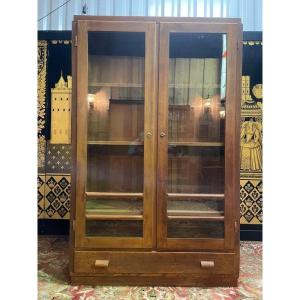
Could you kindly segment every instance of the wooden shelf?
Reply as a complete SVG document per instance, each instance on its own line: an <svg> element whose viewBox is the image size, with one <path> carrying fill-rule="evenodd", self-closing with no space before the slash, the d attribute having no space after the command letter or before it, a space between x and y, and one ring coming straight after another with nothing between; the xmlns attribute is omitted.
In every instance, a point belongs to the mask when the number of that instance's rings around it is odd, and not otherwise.
<svg viewBox="0 0 300 300"><path fill-rule="evenodd" d="M89 85L89 87L118 87L135 88L143 88L144 86L144 84L138 83L134 83L110 82L90 82Z"/></svg>
<svg viewBox="0 0 300 300"><path fill-rule="evenodd" d="M225 143L221 142L169 142L168 144L171 146L184 146L201 147L221 147L225 145Z"/></svg>
<svg viewBox="0 0 300 300"><path fill-rule="evenodd" d="M138 215L142 214L142 208L141 210L135 209L136 210L132 210L126 209L128 210L122 209L116 209L118 208L110 209L97 209L91 208L93 209L86 209L86 214L89 215L126 215Z"/></svg>
<svg viewBox="0 0 300 300"><path fill-rule="evenodd" d="M100 220L98 221L105 220L143 220L143 215L133 215L128 214L128 215L121 214L117 215L101 214L86 214L86 220L93 220L95 221Z"/></svg>
<svg viewBox="0 0 300 300"><path fill-rule="evenodd" d="M167 193L168 198L176 200L186 200L190 199L197 200L212 200L210 199L217 200L223 200L225 199L225 195L223 194L203 194L185 193Z"/></svg>
<svg viewBox="0 0 300 300"><path fill-rule="evenodd" d="M170 216L192 216L211 217L223 217L224 215L224 211L206 211L200 210L202 211L196 210L179 210L171 209L173 210L168 209L166 213Z"/></svg>
<svg viewBox="0 0 300 300"><path fill-rule="evenodd" d="M144 145L144 143L143 142L133 141L88 141L87 144L90 145L120 145L137 146Z"/></svg>
<svg viewBox="0 0 300 300"><path fill-rule="evenodd" d="M197 84L181 83L183 84L178 83L174 84L175 83L169 83L168 86L170 88L187 88L192 89L192 88L196 89L207 88L209 89L210 88L216 89L221 88L221 84L213 85L209 85Z"/></svg>
<svg viewBox="0 0 300 300"><path fill-rule="evenodd" d="M196 215L196 214L194 215L168 215L168 220L192 220L209 221L224 221L224 216L211 216L204 214L200 214Z"/></svg>
<svg viewBox="0 0 300 300"><path fill-rule="evenodd" d="M144 99L109 99L110 103L115 104L124 104L122 105L126 104L130 105L131 104L138 105L136 104L140 105L144 105Z"/></svg>
<svg viewBox="0 0 300 300"><path fill-rule="evenodd" d="M143 197L143 193L125 193L107 192L86 192L86 196L89 197L107 198L114 199L134 199L142 199Z"/></svg>

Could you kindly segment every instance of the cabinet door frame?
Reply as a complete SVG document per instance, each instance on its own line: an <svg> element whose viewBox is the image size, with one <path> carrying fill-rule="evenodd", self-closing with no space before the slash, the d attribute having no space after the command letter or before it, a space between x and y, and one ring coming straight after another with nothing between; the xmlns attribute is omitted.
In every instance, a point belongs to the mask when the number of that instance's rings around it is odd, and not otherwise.
<svg viewBox="0 0 300 300"><path fill-rule="evenodd" d="M241 23L214 23L212 19L202 22L195 22L191 23L183 22L160 22L159 55L159 89L158 112L158 146L157 197L157 243L158 249L162 251L169 250L185 250L189 251L208 250L213 250L232 251L238 247L239 239L239 180L240 158L240 146L239 142L240 128L240 91L241 69L242 28ZM224 223L224 239L206 238L201 239L193 238L167 238L167 199L168 165L168 85L169 63L169 38L171 32L192 33L190 32L209 33L222 33L227 34L227 76L226 81L227 85L226 92L225 148L225 199L224 208L225 212ZM161 132L166 134L163 138L159 137Z"/></svg>
<svg viewBox="0 0 300 300"><path fill-rule="evenodd" d="M157 51L156 22L113 21L78 20L74 22L73 31L73 42L78 45L73 45L72 65L74 77L73 87L72 136L73 162L72 183L75 185L72 188L72 225L74 232L75 247L85 249L90 248L113 249L152 248L156 243L156 233L155 229L156 215L155 199L156 195L156 154L157 110L156 81ZM145 137L144 142L144 179L143 202L143 237L138 238L134 237L89 237L85 235L85 211L87 164L87 105L88 83L88 31L145 32L145 64L144 133Z"/></svg>

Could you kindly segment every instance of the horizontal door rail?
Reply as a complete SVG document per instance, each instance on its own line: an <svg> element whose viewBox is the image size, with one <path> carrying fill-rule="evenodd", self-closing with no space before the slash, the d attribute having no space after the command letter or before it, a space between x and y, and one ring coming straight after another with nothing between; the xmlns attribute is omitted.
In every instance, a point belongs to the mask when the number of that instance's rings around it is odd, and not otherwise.
<svg viewBox="0 0 300 300"><path fill-rule="evenodd" d="M202 147L221 147L225 145L224 142L168 142L169 146L185 146Z"/></svg>
<svg viewBox="0 0 300 300"><path fill-rule="evenodd" d="M142 210L136 210L138 209L133 210L129 211L131 210L111 209L86 209L86 214L92 214L90 215L98 214L103 215L101 214L108 215L137 215L142 214Z"/></svg>
<svg viewBox="0 0 300 300"><path fill-rule="evenodd" d="M168 215L168 220L193 220L210 221L224 221L224 216L210 216L192 215L194 216L189 215L183 216L185 215L176 216L178 215Z"/></svg>
<svg viewBox="0 0 300 300"><path fill-rule="evenodd" d="M192 193L167 193L167 195L170 199L179 200L195 199L198 200L206 200L210 199L217 200L223 200L225 199L225 195L223 194L206 194L198 193L200 194Z"/></svg>
<svg viewBox="0 0 300 300"><path fill-rule="evenodd" d="M96 221L107 220L119 220L123 221L124 220L143 220L143 215L111 215L101 214L103 215L97 214L86 214L86 220L92 220Z"/></svg>
<svg viewBox="0 0 300 300"><path fill-rule="evenodd" d="M143 197L143 193L131 193L113 192L86 192L86 196L89 197L108 198L117 199L121 198L132 199L142 199Z"/></svg>
<svg viewBox="0 0 300 300"><path fill-rule="evenodd" d="M87 144L90 145L110 145L114 146L114 145L118 146L125 145L131 146L136 145L141 145L145 144L143 142L135 141L88 141Z"/></svg>

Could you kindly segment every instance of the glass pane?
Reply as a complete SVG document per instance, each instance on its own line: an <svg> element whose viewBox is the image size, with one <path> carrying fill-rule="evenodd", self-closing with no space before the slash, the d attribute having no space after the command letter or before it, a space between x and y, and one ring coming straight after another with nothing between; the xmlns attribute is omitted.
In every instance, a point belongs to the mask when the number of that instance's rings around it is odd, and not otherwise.
<svg viewBox="0 0 300 300"><path fill-rule="evenodd" d="M168 232L168 237L171 238L224 238L224 223L222 222L203 221L199 220L168 220L167 228Z"/></svg>
<svg viewBox="0 0 300 300"><path fill-rule="evenodd" d="M142 143L144 123L144 73L145 51L145 34L140 32L89 32L88 37L88 105L88 141L120 141L131 142L136 141Z"/></svg>
<svg viewBox="0 0 300 300"><path fill-rule="evenodd" d="M94 236L142 236L143 228L143 184L144 162L144 104L145 50L145 32L88 32L88 90L87 103L88 107L87 130L87 176L86 189L87 193L86 206L86 234ZM140 193L140 198L130 197L129 193ZM127 193L125 199L123 193ZM128 216L132 216L132 221Z"/></svg>
<svg viewBox="0 0 300 300"><path fill-rule="evenodd" d="M169 145L168 152L168 193L224 193L224 147L212 147L190 146L185 146Z"/></svg>
<svg viewBox="0 0 300 300"><path fill-rule="evenodd" d="M115 220L111 221L86 221L86 233L88 236L111 237L143 237L143 221L129 221L123 220L121 221Z"/></svg>
<svg viewBox="0 0 300 300"><path fill-rule="evenodd" d="M86 214L89 215L97 214L114 215L114 214L131 215L142 214L143 212L142 201L133 198L129 199L121 199L121 196L120 199L105 199L97 198L87 199L86 204Z"/></svg>
<svg viewBox="0 0 300 300"><path fill-rule="evenodd" d="M200 33L170 33L169 68L168 155L168 186L167 191L169 196L167 205L168 215L168 237L187 238L224 238L224 169L226 78L226 34ZM213 199L211 195L217 195L217 199ZM206 194L211 197L205 199ZM188 195L192 195L189 199Z"/></svg>
<svg viewBox="0 0 300 300"><path fill-rule="evenodd" d="M170 33L169 86L169 111L168 134L170 142L224 142L225 110L226 80L226 35L222 34L174 33Z"/></svg>
<svg viewBox="0 0 300 300"><path fill-rule="evenodd" d="M194 217L201 216L209 218L210 217L220 217L224 216L224 202L217 200L206 200L201 199L201 200L188 199L186 200L181 198L173 199L169 198L167 207L168 215L171 216L192 216Z"/></svg>
<svg viewBox="0 0 300 300"><path fill-rule="evenodd" d="M143 174L144 170L143 165L143 146L139 146L131 145L133 146L116 145L112 146L108 145L88 145L87 157L87 179L86 190L90 192L143 192Z"/></svg>

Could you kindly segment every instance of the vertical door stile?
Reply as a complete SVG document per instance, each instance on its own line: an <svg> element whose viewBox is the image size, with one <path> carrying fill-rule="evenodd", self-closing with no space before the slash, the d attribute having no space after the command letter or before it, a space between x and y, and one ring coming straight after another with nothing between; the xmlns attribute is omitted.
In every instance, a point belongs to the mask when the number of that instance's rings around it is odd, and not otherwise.
<svg viewBox="0 0 300 300"><path fill-rule="evenodd" d="M77 129L77 147L76 154L77 152L76 171L76 207L77 205L76 214L77 231L76 240L76 246L80 247L83 246L85 229L85 193L86 171L86 149L87 107L87 88L88 70L87 68L88 64L87 45L88 47L87 38L87 25L86 21L78 21L78 30L77 37L78 35L77 58Z"/></svg>
<svg viewBox="0 0 300 300"><path fill-rule="evenodd" d="M160 23L159 38L159 62L158 67L159 85L158 108L157 145L158 151L157 190L157 243L158 249L165 247L165 243L167 236L167 217L166 204L167 172L167 136L164 135L168 129L167 117L168 113L168 71L169 61L168 57L169 49L169 34L164 23Z"/></svg>

